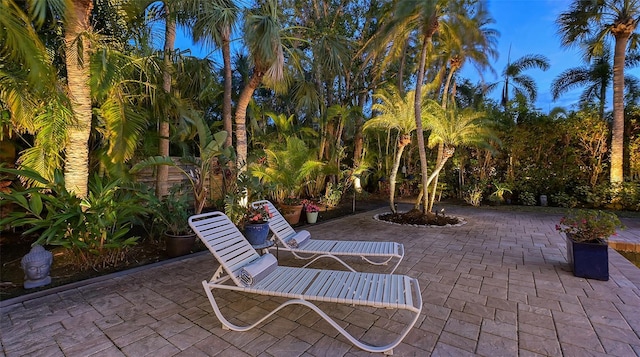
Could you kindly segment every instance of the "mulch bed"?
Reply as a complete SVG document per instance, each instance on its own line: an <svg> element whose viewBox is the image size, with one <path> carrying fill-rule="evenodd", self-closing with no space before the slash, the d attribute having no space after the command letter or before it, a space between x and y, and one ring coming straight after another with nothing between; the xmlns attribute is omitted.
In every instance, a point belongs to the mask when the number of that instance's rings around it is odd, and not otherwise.
<svg viewBox="0 0 640 357"><path fill-rule="evenodd" d="M458 218L439 214L428 213L425 216L419 209L411 209L413 210L403 213L390 213L378 215L378 219L381 220L399 224L416 225L427 225L438 226L455 225L461 222Z"/></svg>

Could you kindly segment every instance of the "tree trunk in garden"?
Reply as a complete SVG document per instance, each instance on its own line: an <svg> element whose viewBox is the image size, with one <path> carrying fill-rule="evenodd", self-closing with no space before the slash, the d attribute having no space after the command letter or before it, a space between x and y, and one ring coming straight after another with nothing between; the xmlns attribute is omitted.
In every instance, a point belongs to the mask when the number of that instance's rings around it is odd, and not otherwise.
<svg viewBox="0 0 640 357"><path fill-rule="evenodd" d="M89 21L93 5L92 1L75 0L67 7L67 20L65 24L65 58L67 70L69 96L72 104L72 110L77 124L69 129L69 140L65 148L65 185L68 191L72 192L79 197L86 197L88 193L89 161L89 139L91 131L92 113L91 92L89 83L90 77L90 43L82 38L82 34L90 32L91 28Z"/></svg>
<svg viewBox="0 0 640 357"><path fill-rule="evenodd" d="M225 142L225 147L229 147L232 146L233 123L232 116L232 80L231 56L230 45L230 28L226 26L223 30L223 43L222 48L224 68L224 85L223 108L223 124L224 130L229 134Z"/></svg>
<svg viewBox="0 0 640 357"><path fill-rule="evenodd" d="M610 184L620 184L624 182L623 163L624 137L624 69L626 50L628 40L632 32L628 32L629 28L619 24L620 31L612 31L616 39L615 44L613 74L613 119L611 149L611 159Z"/></svg>
<svg viewBox="0 0 640 357"><path fill-rule="evenodd" d="M355 130L354 139L354 155L353 153L354 161L354 167L358 168L361 164L364 145L363 128L364 119L361 112L356 116ZM358 97L358 104L361 108L365 100L365 94L360 94Z"/></svg>
<svg viewBox="0 0 640 357"><path fill-rule="evenodd" d="M255 69L253 74L249 82L242 91L238 99L235 118L236 124L236 145L237 157L236 164L239 171L246 171L246 164L248 148L247 147L246 118L246 111L253 94L260 84L265 72Z"/></svg>
<svg viewBox="0 0 640 357"><path fill-rule="evenodd" d="M415 98L415 115L419 154L421 166L422 180L422 189L426 192L423 196L423 212L426 216L428 204L428 195L426 190L428 186L427 175L428 177L428 171L426 155L426 150L424 138L424 133L421 116L422 96L422 87L424 79L426 64L426 58L429 47L431 43L432 37L438 29L439 24L437 15L434 13L430 18L427 25L430 27L425 31L422 47L416 85Z"/></svg>
<svg viewBox="0 0 640 357"><path fill-rule="evenodd" d="M165 8L167 12L166 17L166 25L165 34L164 53L163 64L164 62L163 77L163 90L167 93L171 93L171 83L172 79L171 68L172 62L171 57L174 49L176 33L176 26L175 21L171 16L170 11L165 3ZM158 155L163 156L169 156L170 118L160 118L159 134ZM156 196L162 198L168 194L168 178L169 166L160 164L157 168L156 187Z"/></svg>
<svg viewBox="0 0 640 357"><path fill-rule="evenodd" d="M390 175L389 182L390 189L389 196L390 208L392 213L396 214L395 201L395 190L397 173L400 165L403 152L406 146L411 143L411 139L410 135L405 135L400 136L398 143L398 148Z"/></svg>

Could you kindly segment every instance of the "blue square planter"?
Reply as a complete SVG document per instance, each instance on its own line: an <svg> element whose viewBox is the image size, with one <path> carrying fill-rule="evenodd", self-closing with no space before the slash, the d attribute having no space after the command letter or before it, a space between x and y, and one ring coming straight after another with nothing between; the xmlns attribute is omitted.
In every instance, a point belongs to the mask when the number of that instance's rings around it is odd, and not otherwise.
<svg viewBox="0 0 640 357"><path fill-rule="evenodd" d="M603 240L602 243L590 243L576 242L568 237L566 238L567 250L567 256L571 267L575 276L590 279L602 280L606 281L609 280L608 247L607 243Z"/></svg>

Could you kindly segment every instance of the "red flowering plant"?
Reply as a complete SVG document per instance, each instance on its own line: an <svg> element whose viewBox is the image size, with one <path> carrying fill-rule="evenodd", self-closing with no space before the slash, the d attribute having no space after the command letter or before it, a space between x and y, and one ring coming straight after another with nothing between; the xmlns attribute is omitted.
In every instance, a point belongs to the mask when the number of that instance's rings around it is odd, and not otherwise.
<svg viewBox="0 0 640 357"><path fill-rule="evenodd" d="M616 235L616 228L625 228L615 214L598 210L574 210L561 219L558 225L556 225L556 230L565 233L567 237L576 242L582 242L597 243L602 241L606 242L608 237Z"/></svg>
<svg viewBox="0 0 640 357"><path fill-rule="evenodd" d="M314 212L318 212L320 211L320 207L317 204L310 200L309 200L306 199L301 202L304 206L305 213L306 212L310 212L308 213Z"/></svg>
<svg viewBox="0 0 640 357"><path fill-rule="evenodd" d="M251 224L255 224L266 223L269 219L273 217L273 216L269 209L267 205L262 205L255 208L250 206L245 217L246 222Z"/></svg>

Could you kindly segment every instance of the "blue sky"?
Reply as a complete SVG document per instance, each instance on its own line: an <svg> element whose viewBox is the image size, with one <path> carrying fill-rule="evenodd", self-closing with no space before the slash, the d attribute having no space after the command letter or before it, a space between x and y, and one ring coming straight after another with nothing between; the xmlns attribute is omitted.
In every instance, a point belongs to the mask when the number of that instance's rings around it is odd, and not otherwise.
<svg viewBox="0 0 640 357"><path fill-rule="evenodd" d="M528 54L540 54L546 56L550 62L550 68L546 71L535 69L529 69L526 73L535 79L538 87L538 97L535 105L544 113L557 106L564 107L570 109L577 103L581 90L579 89L565 94L553 103L550 88L553 79L565 70L583 65L578 48L564 49L560 47L560 40L555 22L559 14L569 8L571 1L567 0L489 0L489 11L496 22L492 27L500 32L498 43L499 58L493 65L498 77L507 64L509 49L511 45L510 57L512 61ZM461 75L474 81L480 80L472 65L468 64L463 69ZM491 74L485 74L485 81L489 83L496 82L502 79ZM640 78L640 69L636 68L631 71L625 69L625 74L630 73ZM500 91L496 90L491 96L498 98ZM612 94L609 94L607 100L611 104Z"/></svg>

